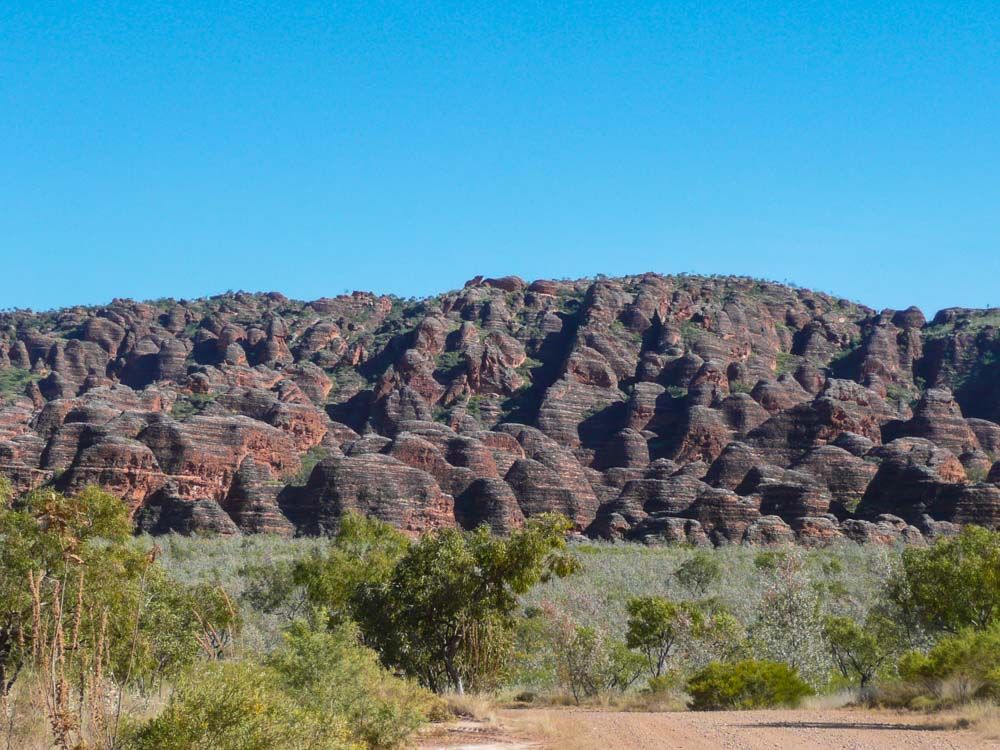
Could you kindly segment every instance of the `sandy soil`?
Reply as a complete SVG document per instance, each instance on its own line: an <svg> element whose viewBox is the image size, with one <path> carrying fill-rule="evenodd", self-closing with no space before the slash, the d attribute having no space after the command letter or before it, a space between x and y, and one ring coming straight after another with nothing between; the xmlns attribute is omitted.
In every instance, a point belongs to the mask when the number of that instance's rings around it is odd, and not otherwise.
<svg viewBox="0 0 1000 750"><path fill-rule="evenodd" d="M857 710L647 713L558 709L524 709L498 712L496 725L490 726L466 722L419 745L425 750L641 750L667 748L681 750L814 750L828 748L842 750L977 750L1000 747L999 743L974 730L956 730L951 722L940 718Z"/></svg>

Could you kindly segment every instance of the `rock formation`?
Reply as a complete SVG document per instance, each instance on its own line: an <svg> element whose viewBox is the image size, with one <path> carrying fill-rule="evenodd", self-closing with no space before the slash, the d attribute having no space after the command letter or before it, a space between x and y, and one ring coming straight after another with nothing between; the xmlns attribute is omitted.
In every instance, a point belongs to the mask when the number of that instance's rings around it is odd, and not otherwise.
<svg viewBox="0 0 1000 750"><path fill-rule="evenodd" d="M927 320L918 309L878 311L819 293L748 278L643 275L614 279L525 281L515 276L473 279L461 289L419 301L358 292L304 303L276 294L231 293L200 300L116 301L102 307L0 313L0 470L20 493L48 484L71 493L95 483L122 497L140 529L152 532L331 533L346 510L371 514L413 533L454 525L506 533L537 513L566 513L581 532L606 538L658 542L774 544L794 539L814 546L843 538L868 543L919 542L970 523L1000 526L1000 318L994 310L948 309Z"/></svg>

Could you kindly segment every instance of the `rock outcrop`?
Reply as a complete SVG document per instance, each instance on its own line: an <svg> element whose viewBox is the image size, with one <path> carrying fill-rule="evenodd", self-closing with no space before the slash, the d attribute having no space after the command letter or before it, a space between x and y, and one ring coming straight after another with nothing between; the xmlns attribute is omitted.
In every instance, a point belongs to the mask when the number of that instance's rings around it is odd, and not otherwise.
<svg viewBox="0 0 1000 750"><path fill-rule="evenodd" d="M859 543L918 543L970 523L1000 526L1000 317L992 310L948 309L927 320L918 309L877 311L819 293L751 279L642 275L614 279L526 281L514 276L473 279L460 290L412 301L358 292L301 303L277 294L232 293L208 299L145 303L119 299L104 307L0 313L0 470L21 493L48 484L70 493L98 484L123 498L140 529L156 533L332 533L347 510L370 514L415 534L449 525L507 533L541 512L564 512L581 532L610 539L698 544Z"/></svg>

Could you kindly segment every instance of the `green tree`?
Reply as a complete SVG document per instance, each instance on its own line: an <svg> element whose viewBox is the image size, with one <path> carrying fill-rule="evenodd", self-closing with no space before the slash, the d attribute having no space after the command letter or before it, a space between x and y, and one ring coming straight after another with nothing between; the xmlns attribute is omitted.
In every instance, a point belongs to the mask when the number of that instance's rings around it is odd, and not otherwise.
<svg viewBox="0 0 1000 750"><path fill-rule="evenodd" d="M582 698L591 698L608 691L624 692L634 683L645 668L645 663L640 655L628 648L627 644L619 640L610 639L601 631L592 627L566 625L558 630L555 648L558 659L558 670L560 682L570 690L578 706Z"/></svg>
<svg viewBox="0 0 1000 750"><path fill-rule="evenodd" d="M705 594L711 586L721 578L722 572L722 566L717 557L713 553L705 552L696 552L695 554L679 566L675 573L678 581L690 591L700 596Z"/></svg>
<svg viewBox="0 0 1000 750"><path fill-rule="evenodd" d="M704 615L695 605L685 602L676 603L659 596L633 598L627 602L628 626L626 641L629 647L638 650L645 656L650 676L656 679L664 673L668 661L685 639L697 637L705 621Z"/></svg>
<svg viewBox="0 0 1000 750"><path fill-rule="evenodd" d="M408 548L386 581L361 584L353 598L353 610L366 641L378 651L386 667L401 669L437 692L449 687L462 694L468 682L476 690L497 679L512 648L513 619L519 596L550 575L565 575L575 570L575 559L565 553L565 536L572 526L561 516L545 515L531 519L524 527L505 538L493 535L485 526L471 532L448 529L428 534Z"/></svg>
<svg viewBox="0 0 1000 750"><path fill-rule="evenodd" d="M303 587L308 600L314 607L324 609L333 622L339 622L351 617L352 598L360 585L386 582L411 543L407 537L386 523L352 512L341 517L338 532L331 546L323 553L317 552L294 563L290 579L277 573L271 579L273 589L253 592L262 601L266 602L271 612L288 605L295 593L293 585Z"/></svg>
<svg viewBox="0 0 1000 750"><path fill-rule="evenodd" d="M901 569L890 585L890 595L903 612L912 614L919 625L934 633L958 633L964 628L985 629L1000 616L1000 532L973 526L965 526L957 537L940 539L930 548L909 547L903 552Z"/></svg>
<svg viewBox="0 0 1000 750"><path fill-rule="evenodd" d="M32 659L37 659L60 628L71 641L71 666L84 671L95 668L87 659L99 655L101 672L115 683L148 687L194 661L204 644L226 637L238 626L238 619L223 592L210 588L190 588L169 580L156 561L156 550L145 550L134 541L126 506L120 499L92 487L71 498L46 487L19 498L14 504L0 503L0 689L8 691L20 670Z"/></svg>
<svg viewBox="0 0 1000 750"><path fill-rule="evenodd" d="M824 620L824 633L836 666L844 677L856 682L863 693L876 675L898 655L901 649L902 638L898 624L878 612L872 612L862 626L849 617L829 616Z"/></svg>

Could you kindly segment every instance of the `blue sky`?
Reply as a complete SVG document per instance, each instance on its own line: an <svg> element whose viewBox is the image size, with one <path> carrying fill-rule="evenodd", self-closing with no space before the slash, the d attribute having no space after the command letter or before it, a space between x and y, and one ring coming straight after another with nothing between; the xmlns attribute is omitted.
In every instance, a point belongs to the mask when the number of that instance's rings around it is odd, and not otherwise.
<svg viewBox="0 0 1000 750"><path fill-rule="evenodd" d="M9 2L0 5L0 307L47 308L127 297L192 297L231 289L272 290L307 299L355 288L417 296L456 287L475 274L562 277L654 271L746 274L800 283L882 307L1000 306L1000 8L997 2L518 2L187 2Z"/></svg>

